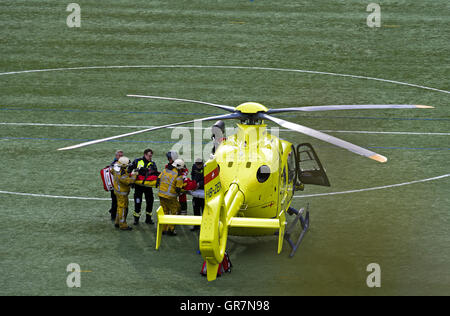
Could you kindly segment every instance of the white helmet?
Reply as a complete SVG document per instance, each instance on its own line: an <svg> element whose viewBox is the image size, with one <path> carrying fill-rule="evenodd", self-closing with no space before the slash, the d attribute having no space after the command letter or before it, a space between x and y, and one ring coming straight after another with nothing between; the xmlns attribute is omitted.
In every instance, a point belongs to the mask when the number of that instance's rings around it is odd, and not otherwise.
<svg viewBox="0 0 450 316"><path fill-rule="evenodd" d="M178 169L182 169L185 168L185 164L183 160L181 159L177 159L173 162L172 166Z"/></svg>
<svg viewBox="0 0 450 316"><path fill-rule="evenodd" d="M175 151L172 150L168 152L167 151L166 156L167 158L173 160L174 162L177 158L178 160L178 153Z"/></svg>
<svg viewBox="0 0 450 316"><path fill-rule="evenodd" d="M131 163L130 159L124 156L120 158L117 163L121 168L125 168L126 167Z"/></svg>

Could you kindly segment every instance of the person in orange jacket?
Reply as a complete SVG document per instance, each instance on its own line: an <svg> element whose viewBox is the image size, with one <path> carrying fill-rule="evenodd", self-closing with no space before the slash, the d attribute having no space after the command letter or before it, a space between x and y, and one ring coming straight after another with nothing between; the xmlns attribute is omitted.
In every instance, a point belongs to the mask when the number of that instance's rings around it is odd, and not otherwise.
<svg viewBox="0 0 450 316"><path fill-rule="evenodd" d="M114 188L110 190L111 200L111 207L109 211L111 218L112 221L115 221L117 212L117 200L116 196L114 192ZM111 169L114 167L114 163L115 165L118 161L124 154L122 150L117 150L115 154L115 158L114 159L110 165Z"/></svg>
<svg viewBox="0 0 450 316"><path fill-rule="evenodd" d="M184 192L178 196L178 200L180 205L180 215L187 215L187 196ZM166 169L174 163L174 161L178 159L178 154L174 151L170 151L165 155L168 159L168 163L165 167ZM189 174L189 170L185 167L181 168L183 169L178 170L183 179L183 181L186 180Z"/></svg>
<svg viewBox="0 0 450 316"><path fill-rule="evenodd" d="M185 165L183 160L177 158L172 164L168 164L161 174L159 175L158 182L159 191L158 196L160 200L160 204L163 210L166 215L175 215L179 213L180 209L180 205L177 199L177 197L182 191L184 183L180 172ZM168 234L174 237L176 234L174 225L163 225L163 234Z"/></svg>

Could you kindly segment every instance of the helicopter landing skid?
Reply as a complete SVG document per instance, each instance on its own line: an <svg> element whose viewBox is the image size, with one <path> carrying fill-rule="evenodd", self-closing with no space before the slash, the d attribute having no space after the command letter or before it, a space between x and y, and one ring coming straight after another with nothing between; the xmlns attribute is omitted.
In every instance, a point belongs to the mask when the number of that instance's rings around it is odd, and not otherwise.
<svg viewBox="0 0 450 316"><path fill-rule="evenodd" d="M287 214L293 215L295 214L296 216L294 220L287 229L285 233L284 238L291 246L292 250L289 256L292 258L295 254L302 241L305 234L309 228L309 204L308 203L306 210L302 207L299 211L291 207L290 207ZM291 235L292 231L295 227L299 220L302 228L300 236L295 244L291 239ZM304 212L305 216L303 217Z"/></svg>

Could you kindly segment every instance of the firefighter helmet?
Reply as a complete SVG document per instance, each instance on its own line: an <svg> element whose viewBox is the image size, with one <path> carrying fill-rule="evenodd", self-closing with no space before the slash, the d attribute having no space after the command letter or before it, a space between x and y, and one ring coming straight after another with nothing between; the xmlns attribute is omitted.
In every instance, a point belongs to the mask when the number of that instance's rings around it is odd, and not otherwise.
<svg viewBox="0 0 450 316"><path fill-rule="evenodd" d="M178 159L178 155L177 152L173 151L170 151L166 153L166 157L170 160L174 161Z"/></svg>
<svg viewBox="0 0 450 316"><path fill-rule="evenodd" d="M172 165L174 167L178 169L183 169L185 166L185 164L183 160L181 159L176 159Z"/></svg>
<svg viewBox="0 0 450 316"><path fill-rule="evenodd" d="M124 156L120 158L117 163L121 168L125 168L131 163L130 159Z"/></svg>

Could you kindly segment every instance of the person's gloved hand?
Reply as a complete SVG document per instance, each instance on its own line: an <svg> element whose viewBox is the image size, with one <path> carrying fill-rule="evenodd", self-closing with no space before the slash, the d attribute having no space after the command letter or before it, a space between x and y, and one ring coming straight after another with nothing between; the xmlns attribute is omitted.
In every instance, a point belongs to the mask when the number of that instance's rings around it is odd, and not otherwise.
<svg viewBox="0 0 450 316"><path fill-rule="evenodd" d="M138 170L139 175L144 176L148 173L148 168L145 168L143 167Z"/></svg>

